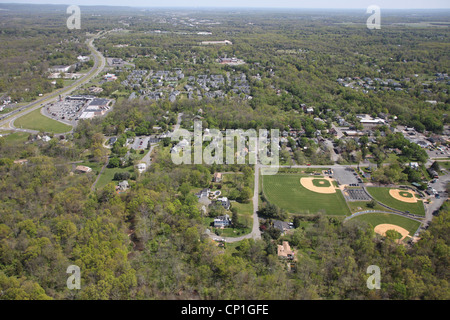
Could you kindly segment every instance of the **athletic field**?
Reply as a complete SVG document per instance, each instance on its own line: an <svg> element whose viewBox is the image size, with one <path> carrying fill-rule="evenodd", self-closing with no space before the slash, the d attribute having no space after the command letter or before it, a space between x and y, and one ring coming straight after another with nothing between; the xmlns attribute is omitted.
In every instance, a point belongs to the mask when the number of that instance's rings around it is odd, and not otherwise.
<svg viewBox="0 0 450 320"><path fill-rule="evenodd" d="M320 187L326 189L330 188L330 183L322 177L315 176L312 183L316 188L316 192L307 189L300 183L300 179L305 177L312 178L313 176L297 174L278 174L276 175L266 175L262 176L263 186L263 191L265 196L269 202L274 204L290 213L311 214L322 212L328 215L340 215L344 216L349 214L350 212L343 196L340 190L336 189L334 193L320 193Z"/></svg>
<svg viewBox="0 0 450 320"><path fill-rule="evenodd" d="M390 194L390 190L396 190L395 188L381 187L367 187L366 189L373 198L386 205L390 207L404 212L408 211L413 214L425 216L425 212L423 202L419 200L414 203L406 202L396 199ZM405 197L405 200L411 199L409 197Z"/></svg>
<svg viewBox="0 0 450 320"><path fill-rule="evenodd" d="M375 228L377 225L384 224L390 224L399 226L407 230L410 236L414 235L420 225L421 224L417 221L404 217L395 214L379 213L369 213L357 216L351 219L352 220L364 221L370 224Z"/></svg>

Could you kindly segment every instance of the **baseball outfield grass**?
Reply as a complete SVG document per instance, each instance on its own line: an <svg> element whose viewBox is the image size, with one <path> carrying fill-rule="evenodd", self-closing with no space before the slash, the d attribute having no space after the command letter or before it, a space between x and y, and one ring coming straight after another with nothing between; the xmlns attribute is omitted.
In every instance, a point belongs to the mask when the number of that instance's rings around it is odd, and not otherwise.
<svg viewBox="0 0 450 320"><path fill-rule="evenodd" d="M336 193L330 194L322 194L308 190L301 185L300 178L305 177L312 177L308 175L294 174L279 174L275 175L266 175L262 176L263 186L263 191L265 196L269 202L274 204L290 213L311 214L322 212L328 215L339 215L344 216L350 213L349 209L340 190L336 190Z"/></svg>
<svg viewBox="0 0 450 320"><path fill-rule="evenodd" d="M413 214L425 216L425 211L424 206L422 201L418 201L417 203L409 203L398 200L393 198L389 193L390 188L386 187L367 187L367 190L372 197L382 203L390 207L404 212L408 211Z"/></svg>
<svg viewBox="0 0 450 320"><path fill-rule="evenodd" d="M380 224L391 224L396 225L402 227L408 231L410 236L413 236L421 224L419 222L408 218L393 214L383 213L370 213L364 214L353 218L350 220L355 220L367 222L369 224L373 227L375 227Z"/></svg>

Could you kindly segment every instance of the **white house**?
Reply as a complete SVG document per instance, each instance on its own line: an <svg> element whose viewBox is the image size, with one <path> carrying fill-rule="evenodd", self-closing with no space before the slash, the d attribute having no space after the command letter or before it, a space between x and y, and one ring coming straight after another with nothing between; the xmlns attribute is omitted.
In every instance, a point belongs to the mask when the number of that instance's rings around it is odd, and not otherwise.
<svg viewBox="0 0 450 320"><path fill-rule="evenodd" d="M89 61L89 57L87 56L81 56L81 55L77 57L78 61L82 62L86 62Z"/></svg>
<svg viewBox="0 0 450 320"><path fill-rule="evenodd" d="M141 173L145 171L146 169L146 163L139 163L137 166L138 171Z"/></svg>
<svg viewBox="0 0 450 320"><path fill-rule="evenodd" d="M410 162L409 164L410 168L418 170L417 169L419 168L419 164L416 162Z"/></svg>
<svg viewBox="0 0 450 320"><path fill-rule="evenodd" d="M230 225L231 225L231 220L229 216L227 214L223 216L219 216L214 219L214 227L221 228L226 227Z"/></svg>

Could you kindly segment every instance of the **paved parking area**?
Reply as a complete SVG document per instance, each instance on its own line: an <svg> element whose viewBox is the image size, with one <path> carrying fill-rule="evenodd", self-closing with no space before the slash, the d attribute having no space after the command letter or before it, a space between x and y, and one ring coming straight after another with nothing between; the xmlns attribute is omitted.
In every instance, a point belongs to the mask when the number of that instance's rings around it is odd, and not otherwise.
<svg viewBox="0 0 450 320"><path fill-rule="evenodd" d="M355 171L351 168L334 168L333 171L333 178L338 181L340 185L344 185L357 184L359 183L356 175L354 175Z"/></svg>
<svg viewBox="0 0 450 320"><path fill-rule="evenodd" d="M44 107L44 111L46 115L57 120L61 120L72 121L77 120L81 113L85 105L85 103L81 101L72 101L65 100L61 101L58 101Z"/></svg>
<svg viewBox="0 0 450 320"><path fill-rule="evenodd" d="M426 151L427 153L430 158L448 158L449 156L448 150L446 147L442 147L442 150L435 149L433 150L426 149Z"/></svg>
<svg viewBox="0 0 450 320"><path fill-rule="evenodd" d="M136 137L133 142L130 146L130 148L132 148L135 150L140 150L147 149L150 138L149 136L145 136L143 137Z"/></svg>
<svg viewBox="0 0 450 320"><path fill-rule="evenodd" d="M362 188L354 189L346 189L348 188L344 189L344 195L348 201L367 201L371 200L371 199Z"/></svg>

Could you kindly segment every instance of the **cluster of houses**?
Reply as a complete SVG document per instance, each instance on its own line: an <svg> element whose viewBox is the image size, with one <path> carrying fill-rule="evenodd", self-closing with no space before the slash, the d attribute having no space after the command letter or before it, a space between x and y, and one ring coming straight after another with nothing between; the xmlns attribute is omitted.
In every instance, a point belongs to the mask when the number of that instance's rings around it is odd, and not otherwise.
<svg viewBox="0 0 450 320"><path fill-rule="evenodd" d="M213 192L208 188L204 188L195 194L199 200L199 202L209 207L221 206L226 210L230 210L231 206L230 200L226 197L218 197L218 194L220 194L220 191ZM231 225L231 220L228 214L216 217L214 220L214 227L219 228L223 228L227 227Z"/></svg>
<svg viewBox="0 0 450 320"><path fill-rule="evenodd" d="M342 86L351 88L357 90L361 89L365 93L372 91L382 90L387 91L392 90L397 91L401 91L405 89L405 85L400 82L406 83L410 81L410 78L404 78L400 80L389 79L385 80L377 77L373 78L367 77L362 78L358 77L346 77L344 78L338 78L337 81ZM447 73L436 73L434 81L436 83L447 81L447 84L450 84L449 78ZM431 93L433 92L429 89L430 85L429 83L422 83L423 88L422 93ZM415 73L414 77L418 77L419 75Z"/></svg>
<svg viewBox="0 0 450 320"><path fill-rule="evenodd" d="M226 80L223 75L217 74L213 74L209 75L205 74L199 75L197 77L191 76L188 79L188 84L183 88L187 91L189 99L193 99L195 94L197 95L199 100L203 98L222 98L226 96L226 92L230 90L237 94L244 93L248 99L249 98L250 90L250 86L244 73L242 73L228 80Z"/></svg>
<svg viewBox="0 0 450 320"><path fill-rule="evenodd" d="M122 81L121 84L125 86L134 89L138 88L137 89L141 88L141 84L144 80L147 74L147 70L133 70L128 76L126 80Z"/></svg>
<svg viewBox="0 0 450 320"><path fill-rule="evenodd" d="M390 79L384 80L380 78L376 77L376 78L365 77L361 79L360 77L347 77L343 78L338 78L337 81L340 85L354 89L358 90L359 88L363 89L363 92L366 93L369 91L374 91L379 88L382 90L389 90L393 89L396 91L402 91L402 84L394 79ZM405 81L408 79L404 79Z"/></svg>
<svg viewBox="0 0 450 320"><path fill-rule="evenodd" d="M244 64L245 62L241 59L235 58L237 57L232 57L230 58L226 56L222 57L220 57L220 58L216 60L221 64L236 65Z"/></svg>
<svg viewBox="0 0 450 320"><path fill-rule="evenodd" d="M449 77L447 73L436 73L435 76L436 76L435 80L436 82L440 82L447 81L447 85L449 85L450 84Z"/></svg>

